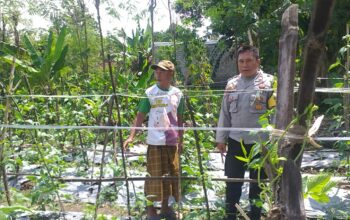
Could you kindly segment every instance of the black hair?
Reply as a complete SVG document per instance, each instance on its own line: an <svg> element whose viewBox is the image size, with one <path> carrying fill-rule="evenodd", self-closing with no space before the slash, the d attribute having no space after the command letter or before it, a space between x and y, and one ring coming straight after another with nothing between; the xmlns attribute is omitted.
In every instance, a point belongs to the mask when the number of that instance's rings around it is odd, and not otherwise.
<svg viewBox="0 0 350 220"><path fill-rule="evenodd" d="M249 45L243 45L239 47L237 51L237 61L238 59L239 54L243 53L249 51L247 52L252 52L255 58L258 59L259 59L259 52L257 48L253 46Z"/></svg>

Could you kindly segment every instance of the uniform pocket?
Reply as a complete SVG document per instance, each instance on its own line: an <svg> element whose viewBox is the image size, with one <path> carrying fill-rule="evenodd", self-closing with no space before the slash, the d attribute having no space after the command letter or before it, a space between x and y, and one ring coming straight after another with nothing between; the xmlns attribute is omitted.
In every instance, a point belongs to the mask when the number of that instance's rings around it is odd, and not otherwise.
<svg viewBox="0 0 350 220"><path fill-rule="evenodd" d="M231 95L230 93L229 99L230 105L229 112L232 112L233 113L238 111L238 94L234 93L232 93Z"/></svg>
<svg viewBox="0 0 350 220"><path fill-rule="evenodd" d="M267 109L266 106L266 97L263 95L261 95L257 96L256 94L252 94L250 97L250 103L249 112L257 114L261 114L265 113Z"/></svg>

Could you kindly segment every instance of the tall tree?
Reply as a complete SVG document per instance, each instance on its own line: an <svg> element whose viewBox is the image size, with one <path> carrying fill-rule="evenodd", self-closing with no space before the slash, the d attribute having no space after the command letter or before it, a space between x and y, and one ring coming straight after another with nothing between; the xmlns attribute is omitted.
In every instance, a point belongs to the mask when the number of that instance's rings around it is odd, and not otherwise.
<svg viewBox="0 0 350 220"><path fill-rule="evenodd" d="M251 37L252 41L255 46L259 47L263 65L266 72L277 72L278 51L272 48L277 48L278 39L281 31L280 26L280 22L282 15L286 8L293 4L299 4L299 39L298 44L301 49L305 42L305 35L308 31L309 23L311 15L313 1L305 0L254 0L250 1L242 0L217 0L213 1L201 0L176 0L175 5L176 12L179 13L184 22L191 24L196 27L203 25L204 18L209 18L211 22L210 29L211 27L213 34L223 35L222 40L226 41L229 48L233 44L249 43L249 34ZM347 1L337 1L334 10L334 15L331 20L331 26L326 40L327 48L325 51L324 61L325 65L334 63L337 54L342 45L341 39L345 34L345 25L348 21L350 5ZM299 48L296 55L299 60L302 52ZM323 75L326 68L321 68L319 72L323 69Z"/></svg>

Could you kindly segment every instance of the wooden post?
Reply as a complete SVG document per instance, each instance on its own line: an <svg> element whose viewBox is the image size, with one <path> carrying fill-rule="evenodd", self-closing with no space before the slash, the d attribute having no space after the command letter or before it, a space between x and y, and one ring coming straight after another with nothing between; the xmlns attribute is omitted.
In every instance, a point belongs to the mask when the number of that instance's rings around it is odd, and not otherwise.
<svg viewBox="0 0 350 220"><path fill-rule="evenodd" d="M302 113L313 103L314 93L318 67L320 62L321 53L323 48L326 34L333 9L335 0L324 1L320 0L315 0L305 48L304 49L303 65L300 85L299 89L297 110L300 117L299 127L304 129L307 125L307 116ZM300 144L295 143L282 143L279 151L281 156L286 157L287 161L283 165L283 173L278 186L277 203L278 212L279 216L276 219L290 219L297 220L306 219L302 191L302 183L300 169L303 150ZM276 124L282 128L287 123L287 119L285 122L280 121ZM283 107L282 103L276 106L279 107ZM306 132L306 128L304 132L302 129L302 135ZM286 97L281 95L284 100Z"/></svg>
<svg viewBox="0 0 350 220"><path fill-rule="evenodd" d="M298 6L294 4L287 8L282 17L282 33L279 42L279 54L278 79L276 115L276 129L286 129L293 119L294 95L294 81L296 69L295 64L297 41L298 43ZM305 219L305 214L302 194L301 191L301 177L299 169L293 170L294 165L293 160L289 157L289 153L292 147L291 144L283 140L279 144L279 156L287 158L287 161L282 164L284 171L279 182L273 185L272 187L275 199L275 207L270 211L269 216L270 219ZM266 171L270 179L274 178L276 174L270 169L268 164L265 165Z"/></svg>
<svg viewBox="0 0 350 220"><path fill-rule="evenodd" d="M278 82L278 86L277 90L278 98L276 110L276 129L285 129L289 124L292 120L293 116L294 97L293 93L294 87L294 81L296 69L295 66L296 50L298 38L298 13L297 15L298 6L294 4L287 8L282 17L282 33L279 42Z"/></svg>

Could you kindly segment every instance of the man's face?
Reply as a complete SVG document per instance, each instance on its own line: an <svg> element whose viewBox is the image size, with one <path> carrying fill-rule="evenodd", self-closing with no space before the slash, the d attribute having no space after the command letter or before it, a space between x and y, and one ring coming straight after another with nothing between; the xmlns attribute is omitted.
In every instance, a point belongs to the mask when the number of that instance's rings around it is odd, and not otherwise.
<svg viewBox="0 0 350 220"><path fill-rule="evenodd" d="M238 67L239 71L242 75L246 77L250 77L254 76L257 72L260 64L260 59L258 59L254 56L253 52L247 51L246 52L240 53L238 57Z"/></svg>
<svg viewBox="0 0 350 220"><path fill-rule="evenodd" d="M162 86L163 85L167 85L171 82L172 76L173 75L172 71L168 70L165 70L158 67L158 68L155 69L155 78L158 83Z"/></svg>

